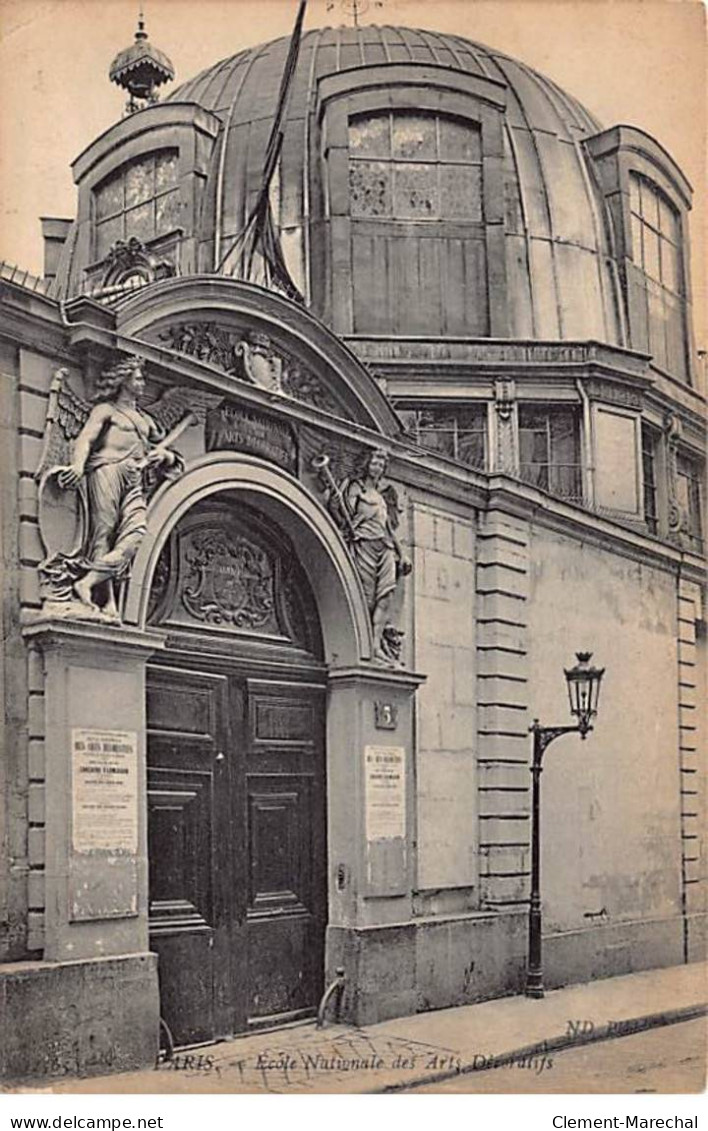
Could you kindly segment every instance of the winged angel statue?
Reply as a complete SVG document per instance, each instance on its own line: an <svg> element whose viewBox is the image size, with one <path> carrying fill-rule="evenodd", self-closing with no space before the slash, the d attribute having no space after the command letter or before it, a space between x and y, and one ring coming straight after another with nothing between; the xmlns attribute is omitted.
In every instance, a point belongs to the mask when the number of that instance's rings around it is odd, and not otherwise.
<svg viewBox="0 0 708 1131"><path fill-rule="evenodd" d="M388 619L392 601L399 579L411 572L411 563L404 553L397 536L401 509L396 488L384 479L388 462L387 453L379 449L364 452L353 472L337 482L330 468L330 457L324 453L313 460L313 466L323 481L326 501L345 538L361 581L371 618L374 638L374 656L380 662L393 667L399 665L403 633L392 625Z"/></svg>
<svg viewBox="0 0 708 1131"><path fill-rule="evenodd" d="M40 587L45 614L119 621L116 586L125 578L146 531L147 495L163 479L176 477L183 471L183 459L171 447L185 429L203 417L209 397L184 388L170 388L145 410L138 406L146 385L139 358L127 355L101 372L91 404L69 387L67 370L58 370L52 381L42 453L37 471L40 533L46 556L39 567Z"/></svg>

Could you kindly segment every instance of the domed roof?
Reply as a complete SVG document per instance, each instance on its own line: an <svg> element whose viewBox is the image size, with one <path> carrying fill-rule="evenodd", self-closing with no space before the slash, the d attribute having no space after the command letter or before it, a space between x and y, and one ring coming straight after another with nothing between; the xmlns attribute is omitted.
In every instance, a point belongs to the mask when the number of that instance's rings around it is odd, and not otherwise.
<svg viewBox="0 0 708 1131"><path fill-rule="evenodd" d="M403 27L365 25L358 27L319 28L303 33L289 119L301 118L317 82L323 77L353 68L386 63L432 63L499 81L509 86L509 107L512 124L559 134L564 139L595 133L603 127L581 104L551 81L528 66L496 50L449 33ZM211 66L170 93L169 100L194 101L218 114L227 114L237 103L239 121L272 115L290 39L285 37L244 50Z"/></svg>
<svg viewBox="0 0 708 1131"><path fill-rule="evenodd" d="M593 338L621 344L620 305L607 210L581 142L603 127L579 102L532 68L498 51L451 34L400 27L367 26L312 29L303 35L288 114L280 181L290 192L293 227L307 215L308 201L302 199L306 170L303 165L312 133L312 116L318 82L327 76L358 68L383 64L427 64L490 79L507 87L504 139L505 246L510 337L564 340ZM222 119L226 142L216 147L201 223L202 267L207 268L216 229L218 246L225 248L242 226L248 204L257 188L289 43L286 37L248 49L217 63L171 92L167 101L196 102Z"/></svg>

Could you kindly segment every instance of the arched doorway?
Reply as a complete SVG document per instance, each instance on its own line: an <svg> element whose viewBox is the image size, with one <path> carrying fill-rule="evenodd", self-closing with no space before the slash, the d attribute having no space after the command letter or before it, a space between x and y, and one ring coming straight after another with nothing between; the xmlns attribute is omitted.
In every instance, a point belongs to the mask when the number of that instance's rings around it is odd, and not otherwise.
<svg viewBox="0 0 708 1131"><path fill-rule="evenodd" d="M325 667L319 617L307 576L285 531L237 492L226 490L202 499L183 514L166 539L153 574L148 620L167 633L167 647L147 671L148 844L150 945L159 955L161 1013L179 1046L304 1017L314 1011L322 991L327 908L325 741Z"/></svg>

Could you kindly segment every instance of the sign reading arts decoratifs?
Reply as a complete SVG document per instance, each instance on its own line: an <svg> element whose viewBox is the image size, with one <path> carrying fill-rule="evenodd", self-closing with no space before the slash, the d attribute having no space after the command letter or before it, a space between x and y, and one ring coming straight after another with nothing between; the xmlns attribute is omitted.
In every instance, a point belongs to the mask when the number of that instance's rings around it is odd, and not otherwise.
<svg viewBox="0 0 708 1131"><path fill-rule="evenodd" d="M71 732L72 754L72 850L80 854L97 851L138 854L138 795L137 732L127 731L73 728Z"/></svg>
<svg viewBox="0 0 708 1131"><path fill-rule="evenodd" d="M405 810L405 751L404 747L367 745L364 750L366 830L367 841L387 839L404 838L406 829Z"/></svg>

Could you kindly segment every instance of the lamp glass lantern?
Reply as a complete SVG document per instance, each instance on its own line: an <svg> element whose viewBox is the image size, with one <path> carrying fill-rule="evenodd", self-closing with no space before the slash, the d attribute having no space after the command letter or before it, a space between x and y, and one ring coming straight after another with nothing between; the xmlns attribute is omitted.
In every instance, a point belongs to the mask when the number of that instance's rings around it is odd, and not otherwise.
<svg viewBox="0 0 708 1131"><path fill-rule="evenodd" d="M597 713L601 682L605 669L598 669L591 664L592 653L580 652L576 654L577 664L569 669L564 669L568 690L571 714L578 719L578 728L583 739L591 727L591 722Z"/></svg>

